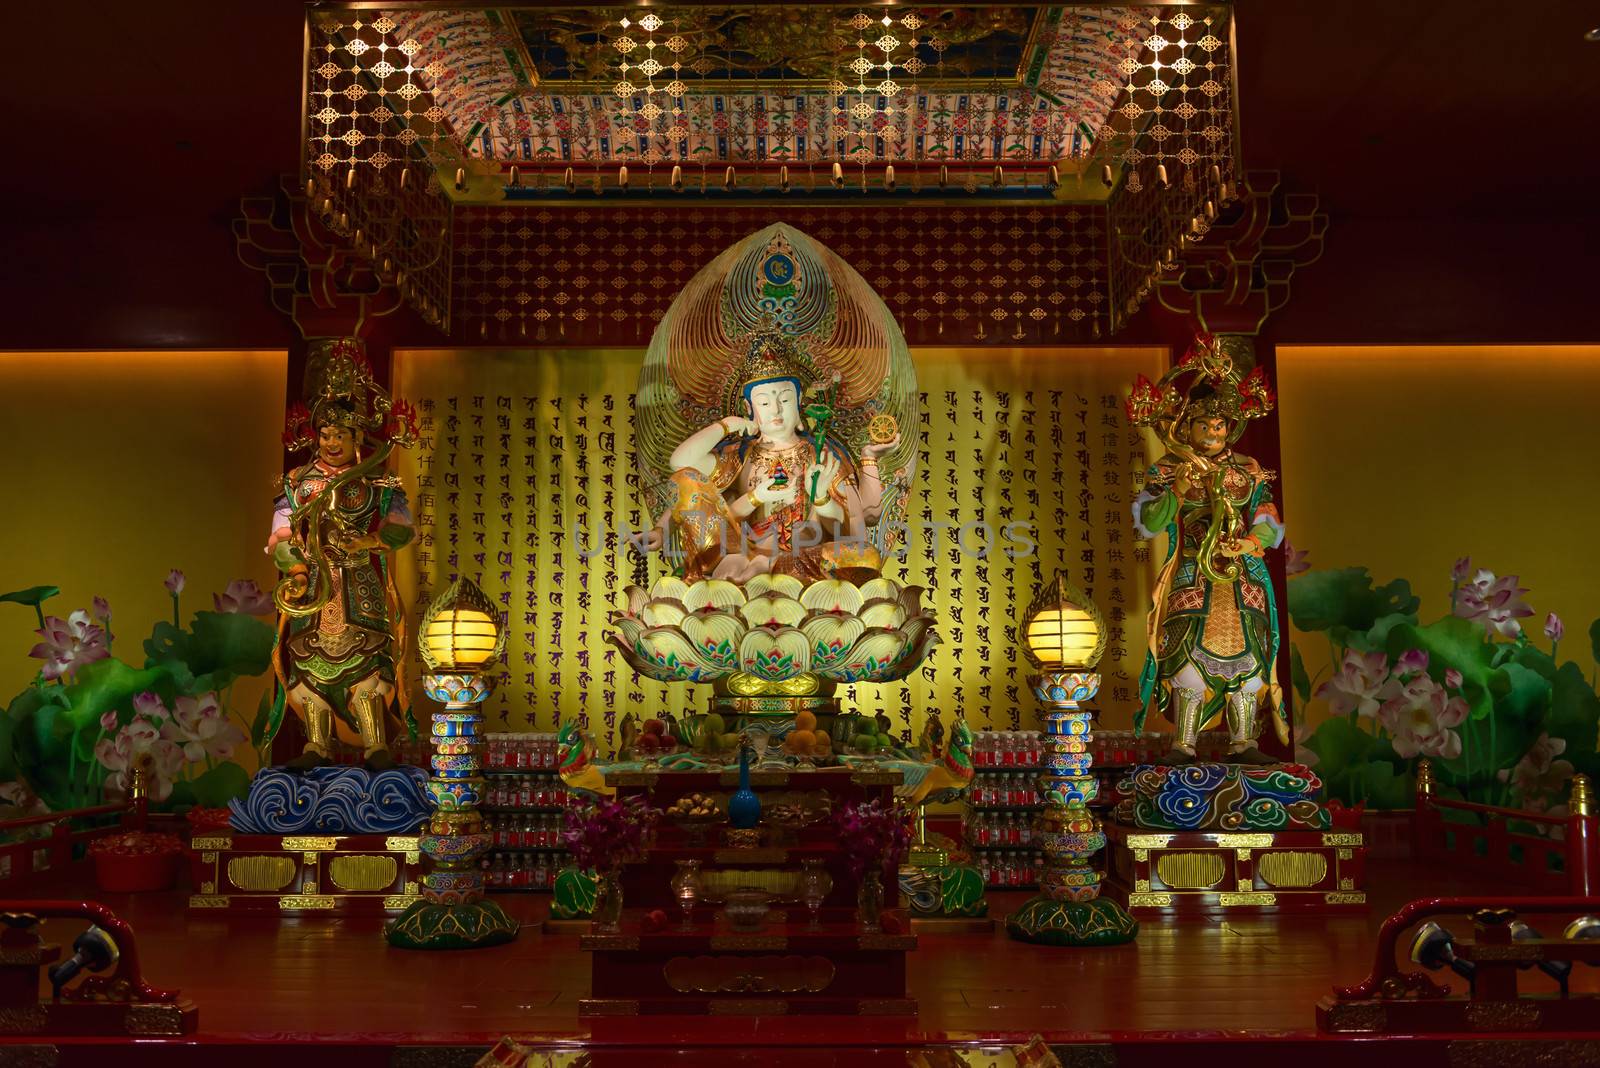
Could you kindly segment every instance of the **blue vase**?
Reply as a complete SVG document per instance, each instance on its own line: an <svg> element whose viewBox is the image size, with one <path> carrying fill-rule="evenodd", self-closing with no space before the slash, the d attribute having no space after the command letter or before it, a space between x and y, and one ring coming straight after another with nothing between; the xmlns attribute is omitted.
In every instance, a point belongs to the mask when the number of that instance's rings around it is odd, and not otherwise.
<svg viewBox="0 0 1600 1068"><path fill-rule="evenodd" d="M759 798L750 786L749 762L749 748L741 744L740 755L738 788L730 798L727 809L730 826L736 829L751 829L756 827L759 821L761 808Z"/></svg>

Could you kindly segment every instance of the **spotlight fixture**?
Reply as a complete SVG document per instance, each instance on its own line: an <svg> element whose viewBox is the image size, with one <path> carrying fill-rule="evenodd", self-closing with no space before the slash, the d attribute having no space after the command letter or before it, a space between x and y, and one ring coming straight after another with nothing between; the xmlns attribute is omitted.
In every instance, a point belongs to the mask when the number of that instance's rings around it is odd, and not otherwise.
<svg viewBox="0 0 1600 1068"><path fill-rule="evenodd" d="M1437 923L1429 921L1418 928L1410 948L1410 959L1432 971L1437 971L1447 967L1470 983L1475 983L1476 966L1475 962L1460 960L1453 949L1454 937Z"/></svg>
<svg viewBox="0 0 1600 1068"><path fill-rule="evenodd" d="M1538 968L1557 982L1562 997L1566 997L1568 992L1568 983L1574 964L1568 960L1534 962ZM1521 942L1542 940L1542 935L1524 922L1516 921L1509 925L1513 940ZM1523 965L1524 969L1533 965Z"/></svg>

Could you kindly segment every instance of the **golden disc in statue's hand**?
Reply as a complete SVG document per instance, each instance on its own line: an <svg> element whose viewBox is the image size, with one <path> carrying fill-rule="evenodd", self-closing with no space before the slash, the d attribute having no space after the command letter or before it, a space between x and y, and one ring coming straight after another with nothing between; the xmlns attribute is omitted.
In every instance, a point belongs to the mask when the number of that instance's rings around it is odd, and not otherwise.
<svg viewBox="0 0 1600 1068"><path fill-rule="evenodd" d="M887 413L880 413L872 418L868 427L868 434L871 442L875 444L884 444L894 440L898 432L898 425L894 416Z"/></svg>

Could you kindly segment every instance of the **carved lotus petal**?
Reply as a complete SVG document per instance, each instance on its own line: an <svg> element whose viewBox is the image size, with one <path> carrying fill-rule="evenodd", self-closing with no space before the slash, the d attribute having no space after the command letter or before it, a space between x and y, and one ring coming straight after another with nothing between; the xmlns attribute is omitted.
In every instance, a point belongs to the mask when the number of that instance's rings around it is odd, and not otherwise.
<svg viewBox="0 0 1600 1068"><path fill-rule="evenodd" d="M906 611L899 603L880 601L867 606L861 611L860 618L866 627L896 629L902 626L906 621Z"/></svg>
<svg viewBox="0 0 1600 1068"><path fill-rule="evenodd" d="M634 648L639 660L633 664L642 673L661 681L710 681L721 674L704 659L682 630L675 627L657 627L644 630L637 638Z"/></svg>
<svg viewBox="0 0 1600 1068"><path fill-rule="evenodd" d="M666 599L675 600L680 602L684 601L689 589L689 584L677 576L667 575L658 579L650 589L650 600L661 600Z"/></svg>
<svg viewBox="0 0 1600 1068"><path fill-rule="evenodd" d="M683 604L688 611L695 612L708 609L719 610L729 610L736 609L746 601L746 595L739 587L729 581L718 579L709 579L694 583L683 596Z"/></svg>
<svg viewBox="0 0 1600 1068"><path fill-rule="evenodd" d="M770 592L746 602L739 611L749 627L792 627L798 625L806 616L806 609L801 603L776 592Z"/></svg>
<svg viewBox="0 0 1600 1068"><path fill-rule="evenodd" d="M644 624L649 627L674 626L682 622L687 613L682 603L676 600L654 599L644 605L639 617Z"/></svg>
<svg viewBox="0 0 1600 1068"><path fill-rule="evenodd" d="M630 584L625 588L624 595L626 599L626 611L630 616L639 617L649 600L649 592L640 586Z"/></svg>
<svg viewBox="0 0 1600 1068"><path fill-rule="evenodd" d="M902 589L894 580L880 576L869 580L861 585L860 589L864 602L869 604L873 602L882 600L899 602L902 594Z"/></svg>
<svg viewBox="0 0 1600 1068"><path fill-rule="evenodd" d="M899 597L900 602L906 609L908 619L921 613L921 601L924 587L916 585L901 586Z"/></svg>
<svg viewBox="0 0 1600 1068"><path fill-rule="evenodd" d="M851 583L838 579L824 579L815 582L805 589L800 599L805 608L814 612L841 612L851 615L857 614L865 602L860 589Z"/></svg>
<svg viewBox="0 0 1600 1068"><path fill-rule="evenodd" d="M801 628L810 642L812 670L820 672L828 669L845 659L866 629L860 618L832 613L823 613L808 618Z"/></svg>
<svg viewBox="0 0 1600 1068"><path fill-rule="evenodd" d="M637 619L627 616L618 616L614 618L613 623L617 629L617 637L624 647L631 650L636 644L640 636L646 628L644 624Z"/></svg>
<svg viewBox="0 0 1600 1068"><path fill-rule="evenodd" d="M917 669L940 640L937 633L932 627L934 621L932 616L923 616L909 621L902 630L908 640L900 662L896 669L880 681L893 681L904 678Z"/></svg>
<svg viewBox="0 0 1600 1068"><path fill-rule="evenodd" d="M754 599L768 592L775 592L783 596L799 600L804 589L803 583L793 575L781 574L767 574L757 576L745 583L743 589L747 599Z"/></svg>
<svg viewBox="0 0 1600 1068"><path fill-rule="evenodd" d="M906 637L896 630L873 630L865 633L854 645L846 656L829 668L817 673L844 683L883 681L894 676L906 644Z"/></svg>
<svg viewBox="0 0 1600 1068"><path fill-rule="evenodd" d="M740 645L740 667L744 672L771 681L783 681L807 672L810 668L810 642L802 631L792 626L775 630L761 629L753 630L746 634Z"/></svg>
<svg viewBox="0 0 1600 1068"><path fill-rule="evenodd" d="M741 619L732 613L697 613L687 616L680 626L680 630L694 647L708 670L723 674L730 673L738 668L740 642L747 629Z"/></svg>

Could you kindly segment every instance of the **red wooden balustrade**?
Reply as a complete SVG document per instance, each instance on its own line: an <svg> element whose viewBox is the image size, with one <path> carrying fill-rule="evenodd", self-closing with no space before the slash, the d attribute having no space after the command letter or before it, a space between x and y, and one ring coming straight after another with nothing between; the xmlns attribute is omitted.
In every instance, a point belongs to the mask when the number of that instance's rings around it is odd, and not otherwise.
<svg viewBox="0 0 1600 1068"><path fill-rule="evenodd" d="M121 802L0 821L0 838L38 827L48 827L50 833L45 837L30 837L0 844L0 887L13 886L39 872L66 867L74 858L75 848L96 838L123 831L145 829L148 818L147 800L142 797ZM117 823L85 829L73 829L72 822L76 820L116 814L120 817Z"/></svg>
<svg viewBox="0 0 1600 1068"><path fill-rule="evenodd" d="M1586 776L1575 776L1570 785L1569 813L1565 816L1530 812L1437 797L1430 763L1421 759L1416 770L1415 853L1419 859L1442 862L1457 869L1476 871L1547 892L1587 898L1600 892L1600 819L1595 814L1590 785ZM1561 830L1559 838L1512 831L1512 821ZM1472 813L1480 818L1477 824L1446 819L1445 811ZM1559 868L1551 861L1559 859Z"/></svg>

